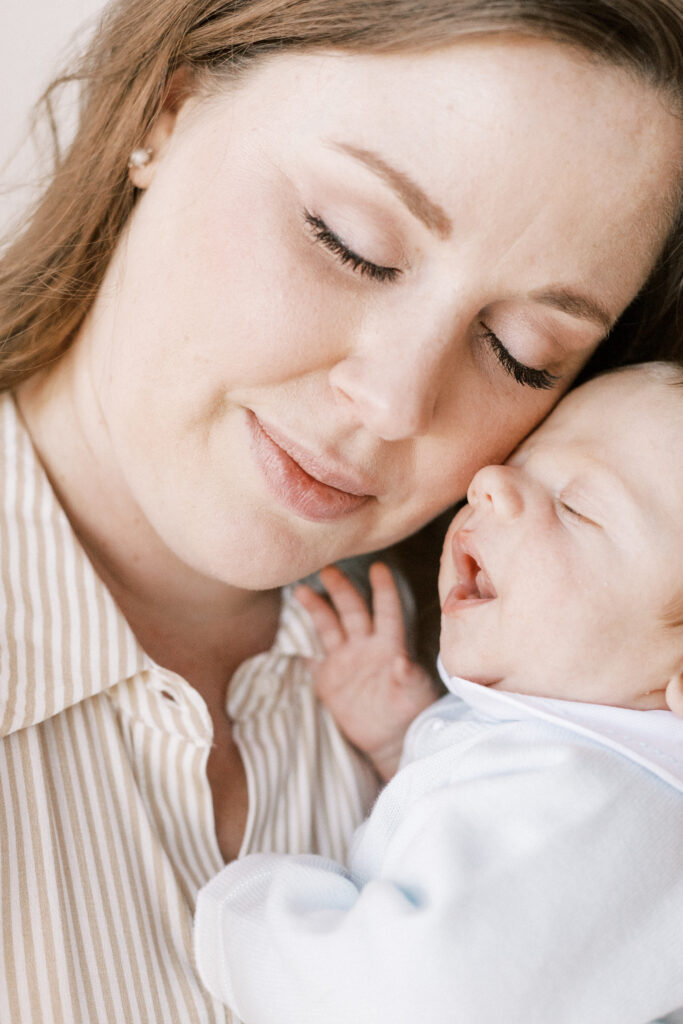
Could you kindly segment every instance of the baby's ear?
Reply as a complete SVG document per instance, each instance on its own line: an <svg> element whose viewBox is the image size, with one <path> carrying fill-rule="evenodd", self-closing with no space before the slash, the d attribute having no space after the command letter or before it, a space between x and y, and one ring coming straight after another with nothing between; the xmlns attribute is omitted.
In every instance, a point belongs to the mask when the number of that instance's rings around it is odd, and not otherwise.
<svg viewBox="0 0 683 1024"><path fill-rule="evenodd" d="M666 687L665 694L666 703L671 711L678 716L683 718L683 669L671 677Z"/></svg>

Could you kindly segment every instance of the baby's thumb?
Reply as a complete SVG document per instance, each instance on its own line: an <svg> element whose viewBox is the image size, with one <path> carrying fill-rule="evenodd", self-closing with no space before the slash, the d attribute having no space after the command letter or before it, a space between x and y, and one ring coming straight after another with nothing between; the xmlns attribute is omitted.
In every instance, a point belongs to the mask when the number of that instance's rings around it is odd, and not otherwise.
<svg viewBox="0 0 683 1024"><path fill-rule="evenodd" d="M396 655L394 662L394 672L397 679L402 685L420 685L423 681L423 670L405 654Z"/></svg>

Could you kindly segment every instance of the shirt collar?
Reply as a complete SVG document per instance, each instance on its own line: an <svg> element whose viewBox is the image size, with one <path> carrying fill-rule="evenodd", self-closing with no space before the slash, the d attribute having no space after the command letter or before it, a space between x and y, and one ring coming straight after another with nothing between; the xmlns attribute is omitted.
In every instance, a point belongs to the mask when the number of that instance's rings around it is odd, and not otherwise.
<svg viewBox="0 0 683 1024"><path fill-rule="evenodd" d="M146 670L164 674L143 649L83 550L49 482L10 392L0 396L0 475L3 491L0 501L0 736L45 720ZM280 657L319 657L323 652L310 616L293 596L293 587L285 587L277 633L272 648L261 657L275 664Z"/></svg>
<svg viewBox="0 0 683 1024"><path fill-rule="evenodd" d="M0 397L0 478L2 485L0 520L0 735L39 723L153 665L141 647L104 584L96 574L53 491L18 412L13 396L8 392Z"/></svg>
<svg viewBox="0 0 683 1024"><path fill-rule="evenodd" d="M296 656L309 658L322 657L324 653L311 618L294 596L294 586L287 586L283 588L282 605L278 629L272 649L274 653L287 656Z"/></svg>
<svg viewBox="0 0 683 1024"><path fill-rule="evenodd" d="M448 676L439 656L438 663L439 673L449 691L486 716L501 720L517 720L527 718L540 718L584 736L614 750L657 775L683 793L683 721L668 710L645 711L572 701L530 696L494 689L457 677Z"/></svg>

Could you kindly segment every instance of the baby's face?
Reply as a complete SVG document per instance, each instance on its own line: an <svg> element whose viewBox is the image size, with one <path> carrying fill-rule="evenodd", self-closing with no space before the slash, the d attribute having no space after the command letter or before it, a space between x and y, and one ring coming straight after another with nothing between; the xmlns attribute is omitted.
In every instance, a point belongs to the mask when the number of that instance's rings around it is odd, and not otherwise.
<svg viewBox="0 0 683 1024"><path fill-rule="evenodd" d="M442 610L441 657L448 672L491 686L522 693L639 708L666 707L663 691L670 677L683 669L683 631L663 624L667 609L673 607L683 588L683 395L680 389L636 371L609 376L587 384L568 396L503 466L486 467L475 476L468 493L468 502L451 523L442 554L439 589Z"/></svg>

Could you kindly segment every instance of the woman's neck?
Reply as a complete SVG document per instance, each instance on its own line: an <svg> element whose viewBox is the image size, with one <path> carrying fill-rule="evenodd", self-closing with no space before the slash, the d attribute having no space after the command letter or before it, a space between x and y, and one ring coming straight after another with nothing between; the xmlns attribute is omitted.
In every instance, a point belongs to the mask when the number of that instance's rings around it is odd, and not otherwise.
<svg viewBox="0 0 683 1024"><path fill-rule="evenodd" d="M146 653L158 663L185 678L201 693L212 712L224 707L227 687L235 671L244 660L272 646L278 627L281 602L280 590L253 592L236 589L210 579L208 588L197 582L192 573L182 573L175 586L167 587L159 580L159 589L154 589L154 578L130 571L102 558L101 551L82 537L76 524L75 529L98 574L105 583Z"/></svg>
<svg viewBox="0 0 683 1024"><path fill-rule="evenodd" d="M203 694L211 706L222 703L230 677L244 659L269 647L276 633L280 606L280 591L255 592L232 586L194 570L166 546L131 499L113 458L108 458L106 436L97 420L97 409L70 351L50 372L36 375L18 389L18 404L34 444L58 498L95 569L112 594L145 651L161 665L183 676Z"/></svg>

